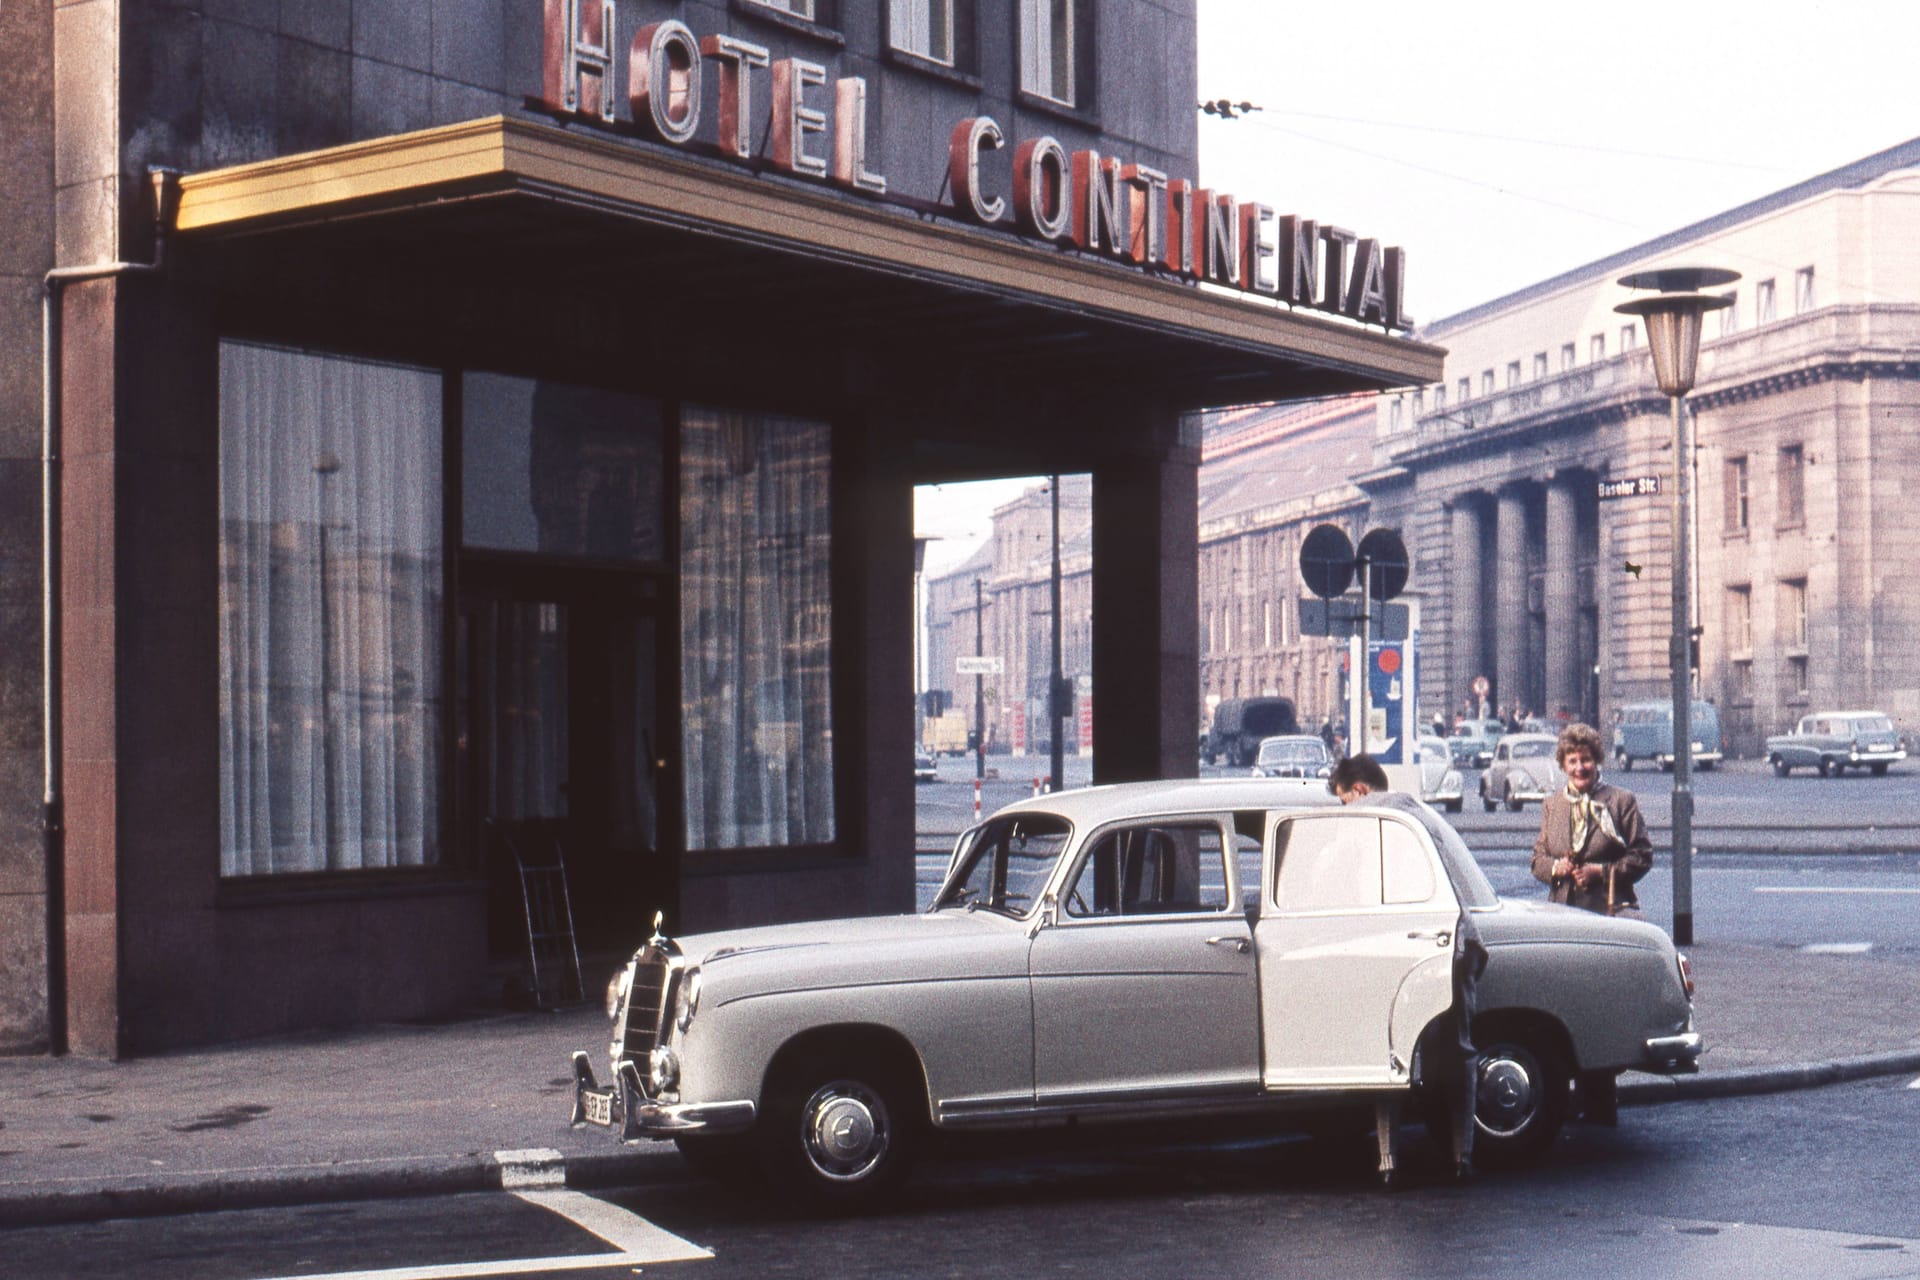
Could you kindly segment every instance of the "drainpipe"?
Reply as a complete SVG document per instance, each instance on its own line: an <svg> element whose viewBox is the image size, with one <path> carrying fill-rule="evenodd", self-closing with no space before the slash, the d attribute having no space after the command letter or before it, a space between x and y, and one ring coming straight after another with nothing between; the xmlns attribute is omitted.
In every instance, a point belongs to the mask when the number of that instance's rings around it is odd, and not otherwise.
<svg viewBox="0 0 1920 1280"><path fill-rule="evenodd" d="M152 262L144 263L120 261L51 269L43 280L42 576L44 785L41 827L46 883L46 924L49 1051L56 1055L68 1052L65 949L64 814L62 747L64 692L61 652L61 594L62 294L68 283L122 276L155 274L163 270L167 231L178 190L176 171L154 168L147 173L154 201L155 230Z"/></svg>

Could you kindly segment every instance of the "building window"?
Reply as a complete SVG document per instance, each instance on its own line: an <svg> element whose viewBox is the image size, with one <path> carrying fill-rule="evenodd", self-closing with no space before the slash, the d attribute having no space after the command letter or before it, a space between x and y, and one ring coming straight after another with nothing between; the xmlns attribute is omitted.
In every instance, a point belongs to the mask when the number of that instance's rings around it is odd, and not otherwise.
<svg viewBox="0 0 1920 1280"><path fill-rule="evenodd" d="M1729 304L1718 311L1721 337L1739 332L1739 313L1737 289L1720 295Z"/></svg>
<svg viewBox="0 0 1920 1280"><path fill-rule="evenodd" d="M1736 457L1727 459L1724 479L1725 501L1725 530L1729 533L1743 533L1749 526L1748 466L1746 457Z"/></svg>
<svg viewBox="0 0 1920 1280"><path fill-rule="evenodd" d="M1806 579L1781 580L1781 629L1785 649L1790 653L1805 654L1808 650L1808 625ZM1799 687L1804 690L1804 680Z"/></svg>
<svg viewBox="0 0 1920 1280"><path fill-rule="evenodd" d="M1521 378L1521 363L1518 359L1508 362L1506 371L1507 385L1510 389L1519 385Z"/></svg>
<svg viewBox="0 0 1920 1280"><path fill-rule="evenodd" d="M1549 360L1546 352L1538 352L1533 358L1533 375L1536 381L1544 379L1549 375Z"/></svg>
<svg viewBox="0 0 1920 1280"><path fill-rule="evenodd" d="M1606 343L1604 334L1596 333L1590 337L1590 362L1595 363L1603 361L1606 357Z"/></svg>
<svg viewBox="0 0 1920 1280"><path fill-rule="evenodd" d="M439 820L443 698L442 378L431 370L227 341L219 349L219 666L221 871L226 877L435 865L441 861Z"/></svg>
<svg viewBox="0 0 1920 1280"><path fill-rule="evenodd" d="M954 15L954 0L889 0L888 39L894 49L949 67L955 66Z"/></svg>
<svg viewBox="0 0 1920 1280"><path fill-rule="evenodd" d="M742 0L747 6L768 9L795 18L811 22L819 20L823 15L816 13L816 0Z"/></svg>
<svg viewBox="0 0 1920 1280"><path fill-rule="evenodd" d="M1620 333L1620 349L1623 354L1637 349L1638 328L1634 323L1622 326Z"/></svg>
<svg viewBox="0 0 1920 1280"><path fill-rule="evenodd" d="M1026 92L1069 106L1075 105L1075 18L1076 0L1019 0L1021 87Z"/></svg>
<svg viewBox="0 0 1920 1280"><path fill-rule="evenodd" d="M1404 416L1404 397L1396 396L1391 399L1389 406L1389 431L1397 432L1402 429Z"/></svg>
<svg viewBox="0 0 1920 1280"><path fill-rule="evenodd" d="M1751 660L1736 660L1731 663L1729 669L1729 702L1738 705L1750 705L1753 701L1753 666Z"/></svg>
<svg viewBox="0 0 1920 1280"><path fill-rule="evenodd" d="M1809 663L1806 655L1796 655L1788 658L1786 666L1788 696L1795 701L1806 701L1809 690Z"/></svg>
<svg viewBox="0 0 1920 1280"><path fill-rule="evenodd" d="M1490 369L1485 369L1482 375L1482 394L1490 396L1496 391L1494 370Z"/></svg>
<svg viewBox="0 0 1920 1280"><path fill-rule="evenodd" d="M1447 389L1444 383L1434 385L1434 395L1433 404L1436 412L1443 410L1447 407Z"/></svg>
<svg viewBox="0 0 1920 1280"><path fill-rule="evenodd" d="M1757 283L1755 292L1756 300L1756 325L1763 325L1774 321L1777 317L1776 289L1774 280L1768 279Z"/></svg>
<svg viewBox="0 0 1920 1280"><path fill-rule="evenodd" d="M1268 649L1273 648L1275 643L1274 624L1274 603L1270 597L1262 603L1263 617L1263 646Z"/></svg>
<svg viewBox="0 0 1920 1280"><path fill-rule="evenodd" d="M1562 344L1560 351L1560 370L1564 372L1572 370L1576 363L1576 346L1572 341Z"/></svg>
<svg viewBox="0 0 1920 1280"><path fill-rule="evenodd" d="M1795 315L1805 315L1816 308L1815 281L1815 272L1812 265L1798 269L1795 276Z"/></svg>
<svg viewBox="0 0 1920 1280"><path fill-rule="evenodd" d="M1728 588L1727 603L1726 634L1729 653L1737 657L1752 654L1751 588L1745 584Z"/></svg>
<svg viewBox="0 0 1920 1280"><path fill-rule="evenodd" d="M1778 457L1778 526L1784 528L1798 527L1804 523L1804 447L1796 444L1781 448Z"/></svg>
<svg viewBox="0 0 1920 1280"><path fill-rule="evenodd" d="M1458 401L1465 402L1471 398L1472 390L1471 377L1464 376L1458 379Z"/></svg>
<svg viewBox="0 0 1920 1280"><path fill-rule="evenodd" d="M830 428L821 423L689 406L682 414L680 471L682 703L687 849L768 847L827 843L835 838L831 668Z"/></svg>

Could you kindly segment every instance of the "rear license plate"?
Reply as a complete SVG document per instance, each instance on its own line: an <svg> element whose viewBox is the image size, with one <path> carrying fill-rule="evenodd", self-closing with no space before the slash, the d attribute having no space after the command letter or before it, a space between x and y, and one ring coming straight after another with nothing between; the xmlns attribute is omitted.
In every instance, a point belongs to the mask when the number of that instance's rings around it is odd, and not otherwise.
<svg viewBox="0 0 1920 1280"><path fill-rule="evenodd" d="M611 1090L601 1090L588 1089L580 1091L584 1117L593 1124L610 1127L613 1123L612 1112L613 1095Z"/></svg>

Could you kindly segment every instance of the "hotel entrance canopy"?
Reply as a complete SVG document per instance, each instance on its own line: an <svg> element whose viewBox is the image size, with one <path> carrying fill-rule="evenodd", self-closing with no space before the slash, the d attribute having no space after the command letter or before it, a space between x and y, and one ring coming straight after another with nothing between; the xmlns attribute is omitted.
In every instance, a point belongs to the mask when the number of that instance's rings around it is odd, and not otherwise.
<svg viewBox="0 0 1920 1280"><path fill-rule="evenodd" d="M262 273L343 272L384 290L414 279L447 301L493 308L507 326L550 324L557 290L571 319L633 334L636 355L680 374L770 378L785 392L858 384L863 368L881 383L935 390L963 369L969 395L993 396L985 382L1020 388L1023 399L1095 392L1175 410L1353 392L1434 381L1442 374L1440 349L1223 289L1202 287L972 225L906 201L866 199L761 170L547 122L493 117L183 177L175 229L191 253L245 293Z"/></svg>

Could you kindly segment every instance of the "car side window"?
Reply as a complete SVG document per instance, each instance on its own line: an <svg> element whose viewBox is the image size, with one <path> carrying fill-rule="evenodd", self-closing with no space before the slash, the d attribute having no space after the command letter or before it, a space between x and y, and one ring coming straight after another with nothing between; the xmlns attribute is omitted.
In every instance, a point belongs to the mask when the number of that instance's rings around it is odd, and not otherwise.
<svg viewBox="0 0 1920 1280"><path fill-rule="evenodd" d="M1348 910L1382 905L1381 823L1377 817L1318 816L1291 819L1275 832L1281 858L1276 902L1282 912Z"/></svg>
<svg viewBox="0 0 1920 1280"><path fill-rule="evenodd" d="M1419 838L1411 829L1398 823L1382 821L1381 829L1382 901L1387 904L1418 904L1428 902L1434 897L1436 882L1433 862Z"/></svg>
<svg viewBox="0 0 1920 1280"><path fill-rule="evenodd" d="M1100 834L1090 845L1064 903L1069 916L1087 918L1225 911L1228 901L1224 846L1220 826L1206 821L1155 823L1121 827Z"/></svg>

